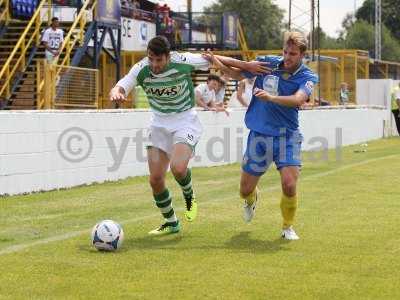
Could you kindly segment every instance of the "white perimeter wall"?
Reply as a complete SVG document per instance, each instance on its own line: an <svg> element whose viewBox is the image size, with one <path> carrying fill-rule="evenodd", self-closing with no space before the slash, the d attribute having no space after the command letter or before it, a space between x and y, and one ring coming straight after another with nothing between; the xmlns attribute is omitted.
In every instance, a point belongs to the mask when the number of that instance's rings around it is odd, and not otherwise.
<svg viewBox="0 0 400 300"><path fill-rule="evenodd" d="M144 146L134 141L136 135L147 137L145 129L149 123L151 112L137 110L117 111L65 111L43 112L34 111L16 112L0 112L0 194L17 194L56 189L109 180L116 180L128 177L148 174ZM304 136L303 150L312 150L322 146L332 148L337 147L337 138L342 145L354 144L383 137L384 133L384 120L388 119L387 109L342 109L301 111L300 115L302 132ZM244 110L234 110L228 118L224 113L199 112L199 116L204 127L204 134L197 148L197 156L193 162L193 166L212 166L241 161L247 131L243 126ZM76 159L89 153L88 158L78 162L67 161L62 157L62 153L70 159ZM76 127L84 130L86 135L80 131L65 131ZM117 156L116 152L125 154ZM70 141L69 148L66 140ZM121 158L119 163L117 157Z"/></svg>
<svg viewBox="0 0 400 300"><path fill-rule="evenodd" d="M388 79L358 79L357 82L357 104L362 105L378 105L383 106L389 111L391 111L391 95L394 87L399 84L400 81L396 80ZM390 118L389 126L391 129L391 135L398 135L393 114L392 114Z"/></svg>

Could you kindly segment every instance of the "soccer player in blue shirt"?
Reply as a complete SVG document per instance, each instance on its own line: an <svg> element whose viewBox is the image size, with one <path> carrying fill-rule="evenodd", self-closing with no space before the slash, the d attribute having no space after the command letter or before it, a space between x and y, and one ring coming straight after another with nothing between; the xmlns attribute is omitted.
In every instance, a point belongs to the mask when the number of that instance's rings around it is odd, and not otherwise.
<svg viewBox="0 0 400 300"><path fill-rule="evenodd" d="M283 219L282 237L289 240L295 240L300 239L293 228L294 219L298 203L298 199L296 187L301 165L300 153L302 138L299 129L298 113L299 107L305 103L313 92L313 87L318 81L317 75L302 63L307 49L307 40L301 32L286 32L284 39L283 56L266 56L257 58L259 62L264 62L269 71L261 75L238 71L244 67L243 63L227 57L208 55L218 67L238 79L242 77L256 77L252 98L245 117L246 126L250 129L246 150L243 161L240 188L240 195L245 200L244 211L244 220L249 223L254 216L257 202L260 198L257 186L260 178L267 170L273 161L281 175L282 194L280 206Z"/></svg>

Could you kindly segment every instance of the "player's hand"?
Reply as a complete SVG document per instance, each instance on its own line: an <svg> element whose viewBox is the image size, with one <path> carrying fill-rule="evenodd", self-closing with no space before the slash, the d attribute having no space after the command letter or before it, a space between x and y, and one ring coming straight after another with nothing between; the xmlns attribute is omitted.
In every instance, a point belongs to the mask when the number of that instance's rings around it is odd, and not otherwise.
<svg viewBox="0 0 400 300"><path fill-rule="evenodd" d="M220 60L216 58L212 52L210 51L205 52L207 53L202 54L203 57L211 63L218 69L220 69L224 67L224 66Z"/></svg>
<svg viewBox="0 0 400 300"><path fill-rule="evenodd" d="M224 112L226 115L227 116L229 117L230 116L230 112L227 108L223 107L218 109L217 108L217 112Z"/></svg>
<svg viewBox="0 0 400 300"><path fill-rule="evenodd" d="M125 92L124 94L121 90L118 86L116 87L115 87L111 90L109 95L110 101L125 101L126 99Z"/></svg>
<svg viewBox="0 0 400 300"><path fill-rule="evenodd" d="M273 95L271 95L266 91L262 89L256 88L255 88L253 92L254 95L260 99L268 101L271 100L272 96Z"/></svg>
<svg viewBox="0 0 400 300"><path fill-rule="evenodd" d="M265 66L269 63L265 62L256 61L246 62L246 71L247 71L254 74L259 75L270 73L271 73L271 68Z"/></svg>
<svg viewBox="0 0 400 300"><path fill-rule="evenodd" d="M210 52L210 51L205 52L207 53L202 53L202 57L211 63L212 63L213 56Z"/></svg>
<svg viewBox="0 0 400 300"><path fill-rule="evenodd" d="M210 107L210 109L208 110L213 111L217 113L222 112L224 112L228 117L229 115L229 111L223 106L213 106L215 107Z"/></svg>

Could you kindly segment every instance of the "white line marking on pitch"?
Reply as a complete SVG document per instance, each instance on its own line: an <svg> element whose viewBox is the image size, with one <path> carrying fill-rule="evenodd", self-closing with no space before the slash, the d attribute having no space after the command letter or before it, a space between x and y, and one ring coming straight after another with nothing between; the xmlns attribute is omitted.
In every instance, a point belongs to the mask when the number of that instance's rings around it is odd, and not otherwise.
<svg viewBox="0 0 400 300"><path fill-rule="evenodd" d="M21 251L28 248L53 242L66 240L72 238L85 234L89 234L90 229L84 230L71 232L56 236L50 237L32 242L28 243L15 245L7 247L0 251L0 256L17 252ZM400 155L398 154L397 154L371 159L347 165L331 170L307 176L300 179L302 181L306 181L327 176L338 173L345 170L364 165L378 161L397 157ZM161 214L157 213L145 216L131 219L120 222L122 224L126 224L133 223L155 217L157 217ZM279 185L270 186L265 190L274 190L280 188L280 183ZM203 204L209 202L211 201L204 201ZM178 209L175 211L180 211L184 209Z"/></svg>

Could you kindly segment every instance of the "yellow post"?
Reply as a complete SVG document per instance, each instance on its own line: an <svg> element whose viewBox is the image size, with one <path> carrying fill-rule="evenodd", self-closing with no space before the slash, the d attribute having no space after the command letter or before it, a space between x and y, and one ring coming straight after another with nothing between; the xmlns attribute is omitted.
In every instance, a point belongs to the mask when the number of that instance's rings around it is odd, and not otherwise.
<svg viewBox="0 0 400 300"><path fill-rule="evenodd" d="M9 98L11 96L10 91L10 81L7 81L6 86L6 97ZM7 65L6 72L6 78L9 78L10 76L10 65Z"/></svg>
<svg viewBox="0 0 400 300"><path fill-rule="evenodd" d="M51 23L52 13L52 1L50 0L48 0L48 13L47 11L48 19L48 25L52 24ZM40 19L40 16L39 17Z"/></svg>
<svg viewBox="0 0 400 300"><path fill-rule="evenodd" d="M39 59L36 63L36 89L37 93L36 98L36 103L37 109L40 109L41 101L41 94L40 90L41 74L40 66L40 62Z"/></svg>
<svg viewBox="0 0 400 300"><path fill-rule="evenodd" d="M6 0L5 3L5 8L6 14L5 16L6 22L7 25L10 19L9 3L11 1Z"/></svg>
<svg viewBox="0 0 400 300"><path fill-rule="evenodd" d="M102 105L99 105L99 88L98 90L99 82L99 72L100 71L96 70L95 75L95 105L97 109L102 108Z"/></svg>
<svg viewBox="0 0 400 300"><path fill-rule="evenodd" d="M53 83L52 80L52 76L51 71L52 65L47 63L46 59L44 62L44 101L44 109L50 109L51 107L52 99L52 87Z"/></svg>
<svg viewBox="0 0 400 300"><path fill-rule="evenodd" d="M53 64L51 64L50 67L50 78L51 82L50 87L51 85L51 91L50 104L49 102L50 106L49 108L52 109L56 106L54 104L56 93L56 88L57 80L56 75L57 71L56 70L56 66Z"/></svg>
<svg viewBox="0 0 400 300"><path fill-rule="evenodd" d="M340 57L340 81L343 82L344 82L345 65L345 57L343 53Z"/></svg>
<svg viewBox="0 0 400 300"><path fill-rule="evenodd" d="M107 77L106 76L106 71L108 68L107 64L107 60L105 54L101 54L102 64L102 81L101 83L102 91L101 108L104 108L108 97L108 92L106 86Z"/></svg>
<svg viewBox="0 0 400 300"><path fill-rule="evenodd" d="M336 98L335 97L332 97L332 75L331 65L328 61L327 66L327 68L326 85L325 85L327 89L327 99L332 100L334 98L336 102Z"/></svg>
<svg viewBox="0 0 400 300"><path fill-rule="evenodd" d="M83 45L84 35L85 34L83 34L86 21L86 17L87 17L85 12L83 12L83 14L81 18L80 17L80 22L79 39L79 45L81 46Z"/></svg>
<svg viewBox="0 0 400 300"><path fill-rule="evenodd" d="M21 62L22 66L21 71L23 70L25 66L26 50L25 39L23 39L20 48L21 46Z"/></svg>
<svg viewBox="0 0 400 300"><path fill-rule="evenodd" d="M355 63L354 70L354 76L353 91L354 91L351 95L352 99L353 97L353 101L356 105L356 92L357 94L356 85L358 77L358 55L356 51L354 54L354 65Z"/></svg>

